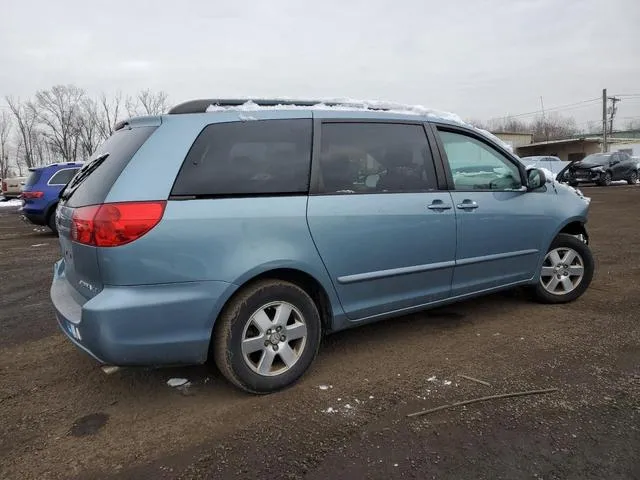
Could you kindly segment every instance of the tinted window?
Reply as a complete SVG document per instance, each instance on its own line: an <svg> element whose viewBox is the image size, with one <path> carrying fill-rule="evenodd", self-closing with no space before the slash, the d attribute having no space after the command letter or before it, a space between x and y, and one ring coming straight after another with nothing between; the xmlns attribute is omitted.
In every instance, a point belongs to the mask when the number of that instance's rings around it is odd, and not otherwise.
<svg viewBox="0 0 640 480"><path fill-rule="evenodd" d="M516 165L499 152L480 141L472 137L458 133L440 131L439 134L442 140L453 178L455 189L460 190L470 190L474 189L495 190L518 189L522 184L519 170Z"/></svg>
<svg viewBox="0 0 640 480"><path fill-rule="evenodd" d="M413 192L432 190L436 188L434 168L430 150L424 128L420 125L373 123L325 123L322 127L321 153L319 160L319 192L346 194L358 193Z"/></svg>
<svg viewBox="0 0 640 480"><path fill-rule="evenodd" d="M77 187L68 201L68 206L75 207L103 203L112 186L133 156L142 145L158 127L146 127L124 128L115 132L94 153L93 158L97 158L103 155L108 154L105 160L86 177ZM92 162L88 161L82 168L90 168Z"/></svg>
<svg viewBox="0 0 640 480"><path fill-rule="evenodd" d="M206 127L194 142L181 168L172 191L172 195L199 195L204 196L233 195L288 194L306 193L308 189L310 167L312 132L312 121L308 119L297 119L293 120L266 120L213 124Z"/></svg>
<svg viewBox="0 0 640 480"><path fill-rule="evenodd" d="M77 167L72 169L62 169L56 172L49 180L49 185L66 185L75 175L79 169Z"/></svg>
<svg viewBox="0 0 640 480"><path fill-rule="evenodd" d="M42 170L38 168L38 170L31 171L25 183L25 186L29 187L34 185L38 183L42 174Z"/></svg>

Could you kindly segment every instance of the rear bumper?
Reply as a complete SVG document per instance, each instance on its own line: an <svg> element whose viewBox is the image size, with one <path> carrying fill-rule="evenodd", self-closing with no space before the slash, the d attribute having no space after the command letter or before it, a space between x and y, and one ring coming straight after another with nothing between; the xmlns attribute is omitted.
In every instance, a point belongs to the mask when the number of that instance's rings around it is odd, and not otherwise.
<svg viewBox="0 0 640 480"><path fill-rule="evenodd" d="M101 363L122 366L147 366L204 363L207 359L213 323L226 300L236 288L231 283L210 281L140 286L106 286L95 296L88 301L68 283L64 271L64 261L60 260L54 267L54 277L51 288L51 297L60 329L75 345Z"/></svg>

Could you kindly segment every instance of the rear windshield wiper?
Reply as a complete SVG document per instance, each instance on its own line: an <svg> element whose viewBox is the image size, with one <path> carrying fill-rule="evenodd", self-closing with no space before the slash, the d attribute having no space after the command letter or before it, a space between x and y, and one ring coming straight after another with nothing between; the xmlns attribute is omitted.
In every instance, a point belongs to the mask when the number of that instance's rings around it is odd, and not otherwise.
<svg viewBox="0 0 640 480"><path fill-rule="evenodd" d="M80 185L84 179L85 179L102 164L109 155L108 152L97 157L80 170L76 176L74 176L67 186L60 191L59 198L62 200L66 200L70 198Z"/></svg>

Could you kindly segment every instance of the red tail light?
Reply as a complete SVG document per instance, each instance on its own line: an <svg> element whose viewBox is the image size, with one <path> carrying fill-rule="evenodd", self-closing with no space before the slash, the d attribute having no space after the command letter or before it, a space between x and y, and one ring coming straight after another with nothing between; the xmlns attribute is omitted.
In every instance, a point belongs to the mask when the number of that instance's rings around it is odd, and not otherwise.
<svg viewBox="0 0 640 480"><path fill-rule="evenodd" d="M6 181L2 181L2 190L5 191L7 190L7 185Z"/></svg>
<svg viewBox="0 0 640 480"><path fill-rule="evenodd" d="M73 212L71 234L72 240L83 244L104 247L113 247L123 245L132 242L141 237L157 225L162 218L166 204L166 201L142 202L114 203L82 207Z"/></svg>
<svg viewBox="0 0 640 480"><path fill-rule="evenodd" d="M40 191L26 191L21 193L21 197L24 199L38 199L43 197L44 196L44 192Z"/></svg>

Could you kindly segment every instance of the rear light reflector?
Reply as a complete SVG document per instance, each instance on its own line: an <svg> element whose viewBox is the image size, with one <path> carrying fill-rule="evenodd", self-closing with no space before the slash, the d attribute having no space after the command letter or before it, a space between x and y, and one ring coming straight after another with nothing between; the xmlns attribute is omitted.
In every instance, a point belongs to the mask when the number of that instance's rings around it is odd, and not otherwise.
<svg viewBox="0 0 640 480"><path fill-rule="evenodd" d="M21 193L21 197L24 199L38 199L43 197L44 196L44 192L40 191L26 191Z"/></svg>
<svg viewBox="0 0 640 480"><path fill-rule="evenodd" d="M158 201L156 202L139 202L113 203L83 207L75 209L72 218L71 237L73 241L83 244L101 247L114 247L133 242L148 232L158 224L162 218L167 201Z"/></svg>

